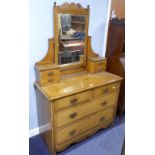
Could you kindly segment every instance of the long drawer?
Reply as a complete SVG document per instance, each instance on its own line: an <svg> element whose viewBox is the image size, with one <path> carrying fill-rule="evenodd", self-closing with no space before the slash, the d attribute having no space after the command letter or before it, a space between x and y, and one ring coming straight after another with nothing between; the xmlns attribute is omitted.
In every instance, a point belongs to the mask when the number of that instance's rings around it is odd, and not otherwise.
<svg viewBox="0 0 155 155"><path fill-rule="evenodd" d="M87 101L92 99L92 91L90 90L91 91L87 91L80 93L70 96L59 99L55 101L55 109L58 110L71 106L76 105L79 103Z"/></svg>
<svg viewBox="0 0 155 155"><path fill-rule="evenodd" d="M63 129L57 131L56 134L56 144L60 144L70 139L74 138L83 132L84 132L96 126L98 126L107 122L108 121L112 121L114 109L112 108L108 108L107 110L98 112L98 113L94 115L76 123L75 123L72 125Z"/></svg>
<svg viewBox="0 0 155 155"><path fill-rule="evenodd" d="M56 113L56 127L60 127L67 124L79 119L83 117L93 113L97 111L101 110L101 109L111 105L114 105L116 101L117 95L116 91L115 93L114 91L113 93L100 97L91 101L87 102L86 103L75 106L73 106L67 109L60 111Z"/></svg>

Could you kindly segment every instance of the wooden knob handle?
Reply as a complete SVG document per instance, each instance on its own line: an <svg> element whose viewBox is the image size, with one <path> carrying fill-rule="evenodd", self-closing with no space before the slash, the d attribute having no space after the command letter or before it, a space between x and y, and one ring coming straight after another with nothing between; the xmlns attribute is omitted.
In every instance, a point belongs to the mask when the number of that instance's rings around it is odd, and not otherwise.
<svg viewBox="0 0 155 155"><path fill-rule="evenodd" d="M75 113L70 114L70 118L72 118L72 119L76 117L77 115L76 111Z"/></svg>
<svg viewBox="0 0 155 155"><path fill-rule="evenodd" d="M98 66L99 65L103 65L103 62L99 62Z"/></svg>
<svg viewBox="0 0 155 155"><path fill-rule="evenodd" d="M52 79L48 79L48 82L52 82L54 80Z"/></svg>
<svg viewBox="0 0 155 155"><path fill-rule="evenodd" d="M101 117L100 119L100 123L101 122L105 120L105 117Z"/></svg>
<svg viewBox="0 0 155 155"><path fill-rule="evenodd" d="M109 92L109 91L108 87L107 89L104 89L103 92L105 94Z"/></svg>
<svg viewBox="0 0 155 155"><path fill-rule="evenodd" d="M69 132L69 135L72 136L76 133L76 130L73 130Z"/></svg>
<svg viewBox="0 0 155 155"><path fill-rule="evenodd" d="M50 76L54 74L53 72L48 72L48 76Z"/></svg>
<svg viewBox="0 0 155 155"><path fill-rule="evenodd" d="M105 101L101 103L102 106L106 106L108 103L109 102Z"/></svg>
<svg viewBox="0 0 155 155"><path fill-rule="evenodd" d="M77 104L78 100L76 97L75 99L71 100L70 101L70 102L72 105Z"/></svg>

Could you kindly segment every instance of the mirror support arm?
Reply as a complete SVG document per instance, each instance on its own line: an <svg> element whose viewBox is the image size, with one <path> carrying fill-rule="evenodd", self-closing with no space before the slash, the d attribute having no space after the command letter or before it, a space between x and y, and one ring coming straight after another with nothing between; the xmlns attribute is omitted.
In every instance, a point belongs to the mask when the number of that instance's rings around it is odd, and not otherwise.
<svg viewBox="0 0 155 155"><path fill-rule="evenodd" d="M48 51L45 57L40 61L35 64L35 66L43 65L54 64L55 63L54 60L55 62L54 55L55 51L54 50L54 39L52 38L53 39L49 39L48 42L49 43L48 47Z"/></svg>

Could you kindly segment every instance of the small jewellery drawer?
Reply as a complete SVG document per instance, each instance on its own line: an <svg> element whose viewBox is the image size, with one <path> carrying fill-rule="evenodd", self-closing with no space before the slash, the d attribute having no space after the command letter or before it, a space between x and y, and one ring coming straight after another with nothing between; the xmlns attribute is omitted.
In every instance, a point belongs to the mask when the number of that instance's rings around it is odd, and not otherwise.
<svg viewBox="0 0 155 155"><path fill-rule="evenodd" d="M60 74L58 69L54 70L41 71L40 76L41 76L40 80L41 78L41 84L50 83L57 82L59 80Z"/></svg>
<svg viewBox="0 0 155 155"><path fill-rule="evenodd" d="M106 65L107 61L97 61L96 64L96 71L98 72L107 70L106 69Z"/></svg>
<svg viewBox="0 0 155 155"><path fill-rule="evenodd" d="M117 95L117 93L113 92L115 93L108 94L110 95L103 96L97 99L95 99L91 101L89 101L83 104L78 105L75 107L73 106L67 109L57 112L56 113L56 127L60 127L67 124L79 119L85 116L89 115L98 111L101 110L101 109L111 105L114 105L116 101Z"/></svg>
<svg viewBox="0 0 155 155"><path fill-rule="evenodd" d="M106 71L107 61L107 59L106 58L96 57L90 57L92 58L88 58L87 63L87 71L91 73L96 73L102 71Z"/></svg>
<svg viewBox="0 0 155 155"><path fill-rule="evenodd" d="M84 119L83 120L73 124L74 125L70 125L70 126L57 131L56 136L56 143L59 144L60 144L70 139L75 138L75 137L83 132L88 130L96 126L103 124L103 125L108 121L112 121L113 115L113 108L110 108L104 111L99 112L96 114L90 117L88 117Z"/></svg>
<svg viewBox="0 0 155 155"><path fill-rule="evenodd" d="M70 96L59 99L55 101L55 109L57 110L65 108L71 106L79 104L77 103L85 102L91 99L92 97L92 91L90 90L91 91L87 91L80 93Z"/></svg>
<svg viewBox="0 0 155 155"><path fill-rule="evenodd" d="M119 89L120 83L119 81L118 83L114 83L104 86L99 87L94 89L93 92L93 97L95 97L105 95L111 92Z"/></svg>

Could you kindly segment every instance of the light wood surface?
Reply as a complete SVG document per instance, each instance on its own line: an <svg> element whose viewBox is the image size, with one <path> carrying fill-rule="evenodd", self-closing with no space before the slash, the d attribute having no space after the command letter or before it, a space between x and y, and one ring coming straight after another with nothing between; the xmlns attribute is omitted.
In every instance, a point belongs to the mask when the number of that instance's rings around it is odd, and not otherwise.
<svg viewBox="0 0 155 155"><path fill-rule="evenodd" d="M98 125L102 124L107 121L112 119L113 113L113 109L111 108L109 109L108 109L104 111L102 111L98 113L97 114L90 117L88 117L74 124L59 131L57 131L56 136L56 143L59 144L65 142L67 140L71 139L76 136L77 136L81 133Z"/></svg>
<svg viewBox="0 0 155 155"><path fill-rule="evenodd" d="M106 71L107 59L106 58L98 57L90 57L89 59L88 57L87 64L87 71L91 73L95 73L103 71Z"/></svg>
<svg viewBox="0 0 155 155"><path fill-rule="evenodd" d="M38 67L35 67L36 79L36 80L41 86L45 85L49 83L52 83L59 82L60 78L60 69L56 67L51 66L50 65L48 69L48 66L39 67L41 66Z"/></svg>
<svg viewBox="0 0 155 155"><path fill-rule="evenodd" d="M80 93L70 96L59 99L58 98L55 102L55 108L56 110L60 110L71 106L76 105L83 102L90 100L91 100L92 96L92 91L87 91Z"/></svg>
<svg viewBox="0 0 155 155"><path fill-rule="evenodd" d="M41 91L45 93L49 100L57 99L63 97L77 93L82 91L87 90L104 85L119 81L123 80L122 79L122 78L113 74L106 72L98 72L100 73L93 74L89 74L89 73L82 75L77 76L73 76L69 78L61 79L60 82L52 84L47 85L42 87L41 90ZM40 86L36 83L34 84L38 87Z"/></svg>
<svg viewBox="0 0 155 155"><path fill-rule="evenodd" d="M117 106L117 102L119 94L120 86L122 78L116 75L106 72L106 67L107 59L102 57L95 53L91 47L91 38L88 34L89 14L89 5L87 8L83 8L80 4L70 3L65 3L61 6L57 6L54 2L54 38L49 40L49 46L47 54L45 58L35 64L36 81L34 83L37 95L38 124L41 125L49 124L50 128L45 131L41 135L51 154L54 155L58 152L63 150L72 144L81 141L94 134L98 131L109 126L114 122ZM58 33L57 18L58 13L68 13L78 15L86 15L86 25L85 48L84 55L80 56L80 61L75 63L60 65L58 65L58 51L59 47L58 43L59 39Z"/></svg>
<svg viewBox="0 0 155 155"><path fill-rule="evenodd" d="M77 105L78 106L73 106L65 110L63 110L59 112L56 113L56 126L59 127L60 127L73 122L81 118L89 115L95 112L105 108L110 105L114 105L115 103L115 102L117 95L116 93L113 93L105 96L99 97L101 98L96 98L93 100L88 101L83 104Z"/></svg>
<svg viewBox="0 0 155 155"><path fill-rule="evenodd" d="M94 89L93 93L93 97L97 97L108 94L109 93L114 91L118 91L119 87L120 87L120 83L118 82L114 83L113 83L109 85L106 85L99 87L95 89Z"/></svg>

